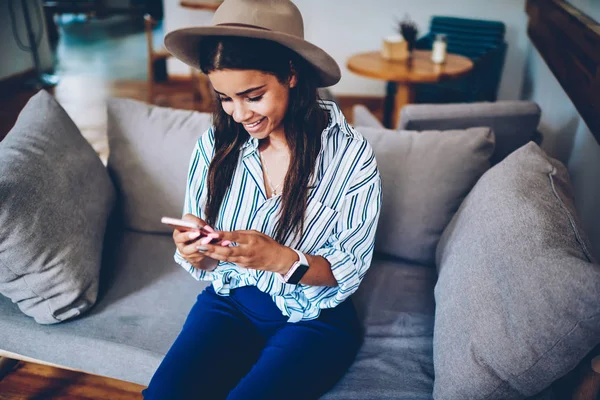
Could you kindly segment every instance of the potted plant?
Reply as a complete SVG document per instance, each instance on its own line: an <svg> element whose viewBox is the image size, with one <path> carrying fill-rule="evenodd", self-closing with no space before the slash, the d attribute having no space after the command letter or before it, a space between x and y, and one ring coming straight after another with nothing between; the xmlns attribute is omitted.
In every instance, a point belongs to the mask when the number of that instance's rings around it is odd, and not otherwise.
<svg viewBox="0 0 600 400"><path fill-rule="evenodd" d="M398 32L404 39L407 42L409 55L410 53L411 55L417 41L418 29L415 23L407 16L403 20L398 22L398 29L397 27Z"/></svg>

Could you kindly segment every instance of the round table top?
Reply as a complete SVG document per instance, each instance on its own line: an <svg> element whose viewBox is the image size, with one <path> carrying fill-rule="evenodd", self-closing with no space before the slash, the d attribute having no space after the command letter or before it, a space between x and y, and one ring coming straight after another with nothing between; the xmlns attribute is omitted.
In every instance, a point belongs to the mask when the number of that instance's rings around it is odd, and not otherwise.
<svg viewBox="0 0 600 400"><path fill-rule="evenodd" d="M473 67L473 62L466 57L454 54L447 54L446 61L444 64L436 64L431 61L431 51L419 50L413 50L412 61L395 61L384 59L379 52L370 52L357 54L350 57L347 62L347 66L350 71L367 77L401 83L434 83L442 80L461 77L469 73Z"/></svg>
<svg viewBox="0 0 600 400"><path fill-rule="evenodd" d="M180 0L180 6L186 8L201 10L205 10L216 11L218 7L222 4L222 1L198 0Z"/></svg>

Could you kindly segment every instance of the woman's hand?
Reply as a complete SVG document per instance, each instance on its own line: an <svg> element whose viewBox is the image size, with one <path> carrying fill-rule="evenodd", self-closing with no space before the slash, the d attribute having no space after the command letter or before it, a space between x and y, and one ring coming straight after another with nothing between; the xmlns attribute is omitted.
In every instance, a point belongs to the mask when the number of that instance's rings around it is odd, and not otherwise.
<svg viewBox="0 0 600 400"><path fill-rule="evenodd" d="M199 247L197 253L220 261L231 262L241 267L253 269L270 271L280 273L286 273L299 256L290 248L280 244L270 237L262 233L255 230L245 230L247 231L217 232L218 239L224 242L228 241L237 243L238 246L225 247L213 244L195 245L195 247Z"/></svg>
<svg viewBox="0 0 600 400"><path fill-rule="evenodd" d="M173 239L178 250L184 259L196 268L201 269L209 269L208 267L214 267L214 265L209 265L209 263L203 262L207 255L198 251L197 248L200 244L200 240L208 233L210 237L212 228L209 228L205 221L191 214L187 214L181 219L195 223L200 226L206 228L198 230L192 230L183 232L175 229L173 233ZM213 237L217 235L212 232Z"/></svg>

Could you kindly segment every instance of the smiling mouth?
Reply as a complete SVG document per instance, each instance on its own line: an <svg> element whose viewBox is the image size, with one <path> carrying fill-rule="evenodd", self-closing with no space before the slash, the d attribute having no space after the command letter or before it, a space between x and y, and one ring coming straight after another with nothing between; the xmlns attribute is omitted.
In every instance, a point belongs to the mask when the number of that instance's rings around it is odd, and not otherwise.
<svg viewBox="0 0 600 400"><path fill-rule="evenodd" d="M259 120L253 123L249 124L245 124L243 125L249 128L251 128L255 127L261 123L261 122L266 118L264 117Z"/></svg>

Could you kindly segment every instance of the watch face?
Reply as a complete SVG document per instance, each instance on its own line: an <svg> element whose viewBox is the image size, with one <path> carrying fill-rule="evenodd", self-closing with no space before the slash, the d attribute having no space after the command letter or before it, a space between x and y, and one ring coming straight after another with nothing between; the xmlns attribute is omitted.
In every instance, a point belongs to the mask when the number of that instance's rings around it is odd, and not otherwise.
<svg viewBox="0 0 600 400"><path fill-rule="evenodd" d="M308 269L308 265L300 264L298 266L292 275L288 280L287 283L292 284L298 284L302 278L306 273Z"/></svg>

